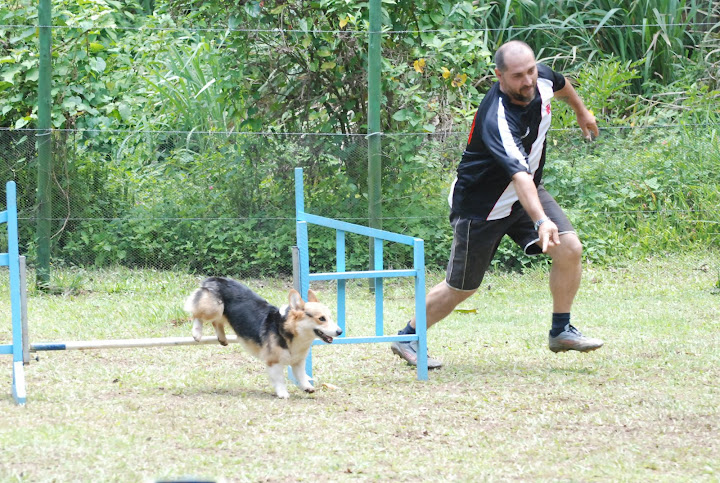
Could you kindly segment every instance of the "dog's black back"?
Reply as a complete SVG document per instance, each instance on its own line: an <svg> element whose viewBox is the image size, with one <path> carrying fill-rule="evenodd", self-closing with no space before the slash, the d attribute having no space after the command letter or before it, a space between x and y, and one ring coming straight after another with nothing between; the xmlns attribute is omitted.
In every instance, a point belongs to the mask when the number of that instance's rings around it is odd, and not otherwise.
<svg viewBox="0 0 720 483"><path fill-rule="evenodd" d="M292 340L292 335L285 331L283 326L284 318L280 313L278 308L274 306L244 285L232 279L221 277L210 277L201 283L201 288L208 290L220 299L224 305L224 314L234 331L239 337L251 340L259 345L271 334L275 334L281 347L287 348L287 341Z"/></svg>

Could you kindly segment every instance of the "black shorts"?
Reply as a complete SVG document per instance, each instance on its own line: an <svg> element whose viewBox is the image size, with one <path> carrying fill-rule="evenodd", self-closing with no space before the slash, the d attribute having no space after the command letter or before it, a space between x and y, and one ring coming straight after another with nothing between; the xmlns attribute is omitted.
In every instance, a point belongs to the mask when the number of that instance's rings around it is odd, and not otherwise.
<svg viewBox="0 0 720 483"><path fill-rule="evenodd" d="M518 202L508 217L497 220L480 220L463 217L455 213L451 213L450 222L453 228L453 243L446 274L446 283L455 290L474 291L479 287L486 271L502 239L506 234L529 255L541 254L543 249L535 243L540 240L532 220ZM560 234L575 233L574 228L561 208L541 184L538 188L538 195L545 214L557 225Z"/></svg>

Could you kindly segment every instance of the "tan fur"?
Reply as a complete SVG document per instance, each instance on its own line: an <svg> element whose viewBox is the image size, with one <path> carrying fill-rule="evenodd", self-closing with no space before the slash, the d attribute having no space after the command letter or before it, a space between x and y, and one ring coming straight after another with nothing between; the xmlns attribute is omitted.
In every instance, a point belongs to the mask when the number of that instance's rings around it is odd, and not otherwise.
<svg viewBox="0 0 720 483"><path fill-rule="evenodd" d="M206 291L198 288L187 300L185 307L185 310L192 313L194 317L209 321L216 320L223 316L224 306L223 302L213 295ZM193 301L197 295L198 291L200 294L197 301Z"/></svg>

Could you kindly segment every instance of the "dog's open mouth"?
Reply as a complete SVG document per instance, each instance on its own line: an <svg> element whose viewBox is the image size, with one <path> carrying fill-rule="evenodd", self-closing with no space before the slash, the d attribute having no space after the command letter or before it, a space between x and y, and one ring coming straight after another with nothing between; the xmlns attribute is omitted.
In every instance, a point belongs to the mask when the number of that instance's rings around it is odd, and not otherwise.
<svg viewBox="0 0 720 483"><path fill-rule="evenodd" d="M326 343L330 344L334 341L333 337L331 337L327 335L318 329L315 329L314 331L318 338L319 338Z"/></svg>

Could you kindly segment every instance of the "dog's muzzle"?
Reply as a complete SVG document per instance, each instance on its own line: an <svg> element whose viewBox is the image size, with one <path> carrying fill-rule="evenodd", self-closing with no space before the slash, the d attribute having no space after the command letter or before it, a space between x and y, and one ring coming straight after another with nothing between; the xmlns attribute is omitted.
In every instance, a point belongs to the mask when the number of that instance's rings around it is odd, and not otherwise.
<svg viewBox="0 0 720 483"><path fill-rule="evenodd" d="M324 342L330 344L332 343L334 339L333 337L326 334L320 330L319 329L315 329L314 331L317 337L323 341ZM336 337L341 335L344 332L340 329L337 329L336 333Z"/></svg>

